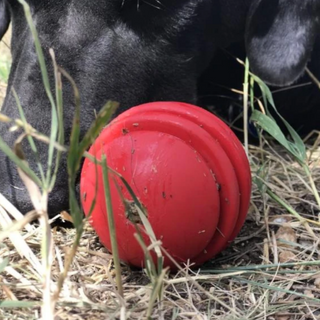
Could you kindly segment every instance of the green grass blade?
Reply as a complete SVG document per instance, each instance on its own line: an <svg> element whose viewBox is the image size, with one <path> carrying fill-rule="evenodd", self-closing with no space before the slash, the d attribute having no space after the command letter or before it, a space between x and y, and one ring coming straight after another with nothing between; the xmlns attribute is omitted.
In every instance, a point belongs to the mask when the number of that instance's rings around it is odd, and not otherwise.
<svg viewBox="0 0 320 320"><path fill-rule="evenodd" d="M297 157L299 161L304 162L305 162L307 158L306 147L302 139L301 138L288 122L276 111L279 116L284 123L288 130L294 142L294 144L292 144L292 146L295 150L296 157Z"/></svg>
<svg viewBox="0 0 320 320"><path fill-rule="evenodd" d="M46 185L48 186L48 189L50 189L51 181L51 173L53 165L54 153L55 147L54 149L54 144L57 138L58 132L58 118L57 111L55 107L51 107L51 124L50 137L50 141L48 151L48 158L47 181Z"/></svg>
<svg viewBox="0 0 320 320"><path fill-rule="evenodd" d="M68 159L68 167L73 170L77 170L78 168L76 164L81 162L81 160L78 155L79 153L78 148L79 150L80 128L80 96L79 91L76 85L76 84L70 75L64 70L60 68L59 67L59 71L65 76L72 86L75 100L75 110L73 120L71 133L70 138L70 143Z"/></svg>
<svg viewBox="0 0 320 320"><path fill-rule="evenodd" d="M7 61L1 61L0 59L0 80L4 82L5 83L7 83L9 77L10 69L10 63Z"/></svg>
<svg viewBox="0 0 320 320"><path fill-rule="evenodd" d="M75 101L75 109L72 127L70 138L70 145L68 154L67 159L68 183L69 197L69 203L70 211L73 221L73 223L76 229L78 234L82 232L83 224L83 216L81 208L78 202L75 188L78 170L79 170L81 161L81 157L78 150L79 145L80 133L80 97L78 89L74 81L70 75L65 71L59 67L59 70L67 79L70 83L73 89Z"/></svg>
<svg viewBox="0 0 320 320"><path fill-rule="evenodd" d="M261 283L250 280L244 279L246 278L234 277L235 282L236 281L239 281L240 283L249 284L253 286L259 287L271 290L273 292L280 292L292 295L296 297L299 297L307 299L309 301L313 301L319 303L320 303L320 299L314 298L309 296L305 294L300 293L292 290L284 289L277 286L273 286L266 283Z"/></svg>
<svg viewBox="0 0 320 320"><path fill-rule="evenodd" d="M54 54L52 50L50 50L50 52L52 59L54 68L56 96L57 113L58 129L58 143L63 146L65 142L64 131L63 107L63 100L62 85L61 72L60 72L56 63ZM50 190L52 190L54 186L56 179L62 154L62 152L58 150L57 150L55 162L55 168L51 178L49 189Z"/></svg>
<svg viewBox="0 0 320 320"><path fill-rule="evenodd" d="M41 181L38 177L23 160L21 160L5 142L0 135L0 149L6 154L8 158L12 161L32 179L37 185L41 187L42 186L42 182Z"/></svg>
<svg viewBox="0 0 320 320"><path fill-rule="evenodd" d="M244 140L245 150L247 157L249 152L248 149L249 140L248 133L248 105L249 85L249 63L248 58L246 58L245 67L244 79L243 88L243 120Z"/></svg>
<svg viewBox="0 0 320 320"><path fill-rule="evenodd" d="M284 124L288 130L294 142L295 143L291 143L290 150L289 150L299 161L304 162L306 159L306 149L305 145L300 137L297 133L292 127L281 115L278 111L275 105L272 94L268 86L258 77L251 73L251 76L254 80L259 86L263 97L265 106L267 111L267 115L274 121L275 121L270 113L267 108L268 104L269 103Z"/></svg>
<svg viewBox="0 0 320 320"><path fill-rule="evenodd" d="M253 110L251 117L251 121L254 121L260 127L265 131L267 132L282 145L290 152L291 152L291 148L286 138L282 132L280 128L273 119L272 119L268 116L257 110Z"/></svg>
<svg viewBox="0 0 320 320"><path fill-rule="evenodd" d="M33 37L36 51L41 71L42 78L43 82L46 92L51 104L51 106L54 106L54 100L50 90L50 86L48 74L42 48L40 44L38 33L33 22L31 13L30 8L26 1L24 0L18 0L18 1L23 7L26 19Z"/></svg>
<svg viewBox="0 0 320 320"><path fill-rule="evenodd" d="M1 301L0 299L0 308L6 308L10 309L17 308L28 308L37 307L42 305L42 302L38 301L13 301L9 300L7 301L3 300Z"/></svg>
<svg viewBox="0 0 320 320"><path fill-rule="evenodd" d="M288 141L275 121L268 115L266 115L261 112L257 110L253 110L251 117L251 121L253 121L260 127L267 132L284 147L299 161L303 163L306 158L306 154L304 145L302 141L303 147L299 144L298 148L297 145L298 144Z"/></svg>
<svg viewBox="0 0 320 320"><path fill-rule="evenodd" d="M257 188L258 186L259 192L264 195L268 188L266 184L264 182L265 178L267 174L266 173L266 163L264 163L257 171L255 175L254 175L252 180L256 184Z"/></svg>
<svg viewBox="0 0 320 320"><path fill-rule="evenodd" d="M57 122L58 121L57 116L57 112L55 102L51 91L49 79L43 52L39 39L38 33L33 22L31 13L29 5L27 4L25 0L18 0L20 4L22 4L27 22L28 24L34 40L35 49L36 51L41 71L42 79L47 96L50 102L51 108L51 121L50 142L48 150L48 160L47 179L44 188L48 189L50 184L51 174L54 152L54 143L56 140L58 127Z"/></svg>
<svg viewBox="0 0 320 320"><path fill-rule="evenodd" d="M90 127L83 138L78 147L78 151L81 155L81 157L84 153L93 142L101 131L103 127L107 125L107 124L118 107L120 105L116 102L112 101L108 101L101 109L98 113L98 114L95 120Z"/></svg>
<svg viewBox="0 0 320 320"><path fill-rule="evenodd" d="M27 134L27 138L30 146L37 160L37 165L42 181L43 186L45 182L45 178L43 168L41 163L39 157L38 151L36 145L32 136L28 135ZM12 92L13 94L19 111L20 117L23 123L25 130L26 132L28 124L22 107L20 101L16 92L13 87Z"/></svg>
<svg viewBox="0 0 320 320"><path fill-rule="evenodd" d="M117 242L116 228L114 218L113 212L111 195L110 191L109 176L107 164L107 159L105 153L101 157L103 176L103 181L104 189L106 204L108 224L112 250L113 258L115 266L116 272L116 280L119 293L122 298L123 296L123 289L121 277L121 271L119 254Z"/></svg>
<svg viewBox="0 0 320 320"><path fill-rule="evenodd" d="M6 267L7 267L9 263L9 259L7 257L3 259L2 260L0 264L0 273L2 273Z"/></svg>
<svg viewBox="0 0 320 320"><path fill-rule="evenodd" d="M262 93L263 101L265 106L269 105L267 104L269 103L270 105L275 107L275 104L273 98L272 93L267 85L257 76L252 73L249 74L258 85L259 86Z"/></svg>
<svg viewBox="0 0 320 320"><path fill-rule="evenodd" d="M102 107L95 120L83 138L81 142L79 141L80 137L80 97L78 89L73 79L65 70L58 68L62 75L65 76L70 83L73 89L75 100L75 110L70 139L70 146L67 159L67 164L69 180L68 184L69 186L69 202L70 210L74 225L77 230L82 228L83 220L83 215L77 199L75 187L78 171L80 167L83 155L98 135L103 127L107 124L118 105L116 102L109 102L103 107Z"/></svg>

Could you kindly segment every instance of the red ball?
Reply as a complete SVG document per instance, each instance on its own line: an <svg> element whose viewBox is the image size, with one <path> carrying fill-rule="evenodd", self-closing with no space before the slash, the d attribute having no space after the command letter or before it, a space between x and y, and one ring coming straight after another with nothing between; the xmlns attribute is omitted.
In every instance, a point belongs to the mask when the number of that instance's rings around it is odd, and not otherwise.
<svg viewBox="0 0 320 320"><path fill-rule="evenodd" d="M146 210L149 220L157 239L161 241L163 246L178 263L182 264L189 260L198 265L212 258L226 246L237 235L243 224L247 213L251 191L251 177L249 164L241 144L231 130L220 120L210 113L198 107L188 104L176 102L155 102L138 106L123 113L108 125L90 148L89 153L100 160L102 154L106 154L109 167L121 174L127 181ZM133 234L137 232L132 217L128 218L123 200L130 204L132 198L120 179L109 173L112 204L116 228L118 246L120 259L134 266L144 266L144 253ZM111 251L111 247L103 185L102 168L93 164L90 160L86 158L81 173L81 196L84 212L88 215L96 190L96 181L98 187L95 206L90 220L102 243ZM173 267L169 259L165 258L165 265ZM143 234L146 245L150 244L148 236ZM139 227L143 230L143 224L136 218Z"/></svg>

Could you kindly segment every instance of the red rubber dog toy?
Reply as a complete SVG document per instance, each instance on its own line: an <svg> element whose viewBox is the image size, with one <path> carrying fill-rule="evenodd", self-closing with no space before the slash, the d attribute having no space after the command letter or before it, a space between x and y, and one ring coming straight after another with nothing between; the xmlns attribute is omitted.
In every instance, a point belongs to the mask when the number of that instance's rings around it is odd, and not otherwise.
<svg viewBox="0 0 320 320"><path fill-rule="evenodd" d="M251 175L248 160L240 142L228 126L211 113L193 105L176 102L155 102L134 107L117 117L105 128L89 150L90 154L101 160L102 153L107 156L108 166L122 175L130 185L139 200L147 211L148 219L158 240L162 240L162 245L180 265L190 260L198 266L211 259L228 245L238 234L245 220L249 206L251 191ZM136 229L132 221L127 217L123 198L132 201L128 191L119 178L110 179L109 175L112 201L120 260L139 267L144 266L144 254L134 235ZM97 182L96 204L90 220L102 243L111 250L101 167L86 159L81 174L81 198L84 211L87 215L94 199ZM174 267L170 260L165 258L165 266ZM143 234L146 245L150 244L148 236Z"/></svg>

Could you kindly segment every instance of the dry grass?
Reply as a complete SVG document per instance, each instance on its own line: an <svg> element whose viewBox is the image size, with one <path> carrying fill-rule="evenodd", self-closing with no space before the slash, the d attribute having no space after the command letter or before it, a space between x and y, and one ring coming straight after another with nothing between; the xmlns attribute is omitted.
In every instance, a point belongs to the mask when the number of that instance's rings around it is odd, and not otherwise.
<svg viewBox="0 0 320 320"><path fill-rule="evenodd" d="M280 320L307 319L318 319L320 314L319 219L319 210L307 186L308 180L303 171L278 147L266 146L262 149L251 145L250 156L253 174L260 168L262 156L268 168L267 182L272 191L286 201L305 218L313 220L314 224L304 225L266 196L260 194L256 188L253 189L252 203L246 224L234 244L198 273L187 270L164 278L165 288L163 297L154 307L152 313L154 319L274 319ZM148 310L151 292L148 278L143 271L131 270L125 266L121 269L124 286L124 300L121 305L115 286L112 258L100 244L93 230L87 226L78 251L60 297L57 309L57 319L144 319ZM35 226L28 225L29 231L25 230L13 235L1 245L1 259L9 258L9 263L1 274L1 286L0 301L41 301L41 269L37 267L40 263L40 229ZM75 236L74 229L53 228L55 247L52 281L56 283ZM39 316L39 306L15 309L4 308L0 309L0 317L7 319L33 319ZM320 182L319 151L315 151L310 159L314 177L319 191ZM20 253L23 241L35 256L32 260L25 250ZM1 225L5 227L2 209Z"/></svg>

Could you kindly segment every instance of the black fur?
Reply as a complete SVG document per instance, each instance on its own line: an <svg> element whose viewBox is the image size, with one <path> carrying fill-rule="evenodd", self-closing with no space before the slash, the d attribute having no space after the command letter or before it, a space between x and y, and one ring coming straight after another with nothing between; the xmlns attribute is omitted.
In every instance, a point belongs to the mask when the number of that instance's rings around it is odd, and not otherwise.
<svg viewBox="0 0 320 320"><path fill-rule="evenodd" d="M241 129L243 126L243 121L242 117L243 107L242 95L236 92L231 92L230 88L237 89L239 93L243 90L244 72L244 68L233 57L237 57L244 61L246 54L243 42L237 42L227 48L222 50L218 50L211 64L206 70L198 82L198 104L216 114L228 123L232 123L234 127ZM318 85L312 82L309 76L305 73L292 85L279 88L279 87L268 86L273 93L273 99L278 110L281 114L294 128L301 136L305 136L313 130L320 130L320 91ZM315 40L315 45L310 60L307 66L311 72L320 78L320 63L319 59L320 49L320 36ZM277 120L282 130L286 133L286 127L276 114L273 113L273 108L269 107L269 110ZM235 129L235 133L243 140L243 132ZM251 142L256 143L259 141L253 136ZM260 95L257 87L255 91L256 96ZM252 128L251 133L255 135L257 131Z"/></svg>
<svg viewBox="0 0 320 320"><path fill-rule="evenodd" d="M9 8L6 2L7 1L0 1L0 39L1 39L7 30L10 22L10 17Z"/></svg>
<svg viewBox="0 0 320 320"><path fill-rule="evenodd" d="M94 110L98 110L108 99L118 100L121 105L120 112L128 108L148 101L173 100L197 103L197 80L211 62L217 46L225 46L234 41L240 40L245 36L250 60L254 71L262 78L274 84L281 84L293 81L302 73L314 41L315 24L312 20L316 12L308 9L316 7L318 1L304 0L298 6L298 0L284 1L260 0L96 0L28 0L47 60L49 62L48 49L52 47L55 51L58 64L71 74L80 90L82 106L81 115L81 131L83 135L94 118ZM15 0L0 0L0 39L6 30L10 15L13 25L13 34L11 43L13 62L8 85L8 89L2 112L13 118L19 118L18 110L10 90L15 87L25 112L27 120L42 133L48 135L50 130L50 107L43 86L31 35L26 23L21 5ZM13 164L0 151L0 191L24 212L31 209L29 198ZM49 204L49 210L52 215L68 207L66 163L64 158ZM66 137L69 137L73 113L73 96L71 88L65 80L63 89ZM306 31L304 37L290 37L300 44L294 46L276 29L285 27L289 34L297 26L296 18L300 19L298 25ZM0 136L12 146L17 136L7 131L7 126L0 123ZM260 22L262 5L268 7L267 1L277 4L275 10L266 10L266 17ZM46 163L46 146L39 143L38 148L42 163ZM294 63L287 63L287 53L294 54ZM28 156L32 154L25 144L24 148ZM31 168L36 169L35 161L30 161ZM281 66L283 71L272 76ZM49 74L53 83L53 76L51 67ZM275 55L273 48L278 50Z"/></svg>
<svg viewBox="0 0 320 320"><path fill-rule="evenodd" d="M247 53L253 72L260 76L266 83L279 86L287 85L293 82L299 78L303 72L307 63L310 58L316 37L319 32L320 0L254 0L250 8L245 36Z"/></svg>
<svg viewBox="0 0 320 320"><path fill-rule="evenodd" d="M176 100L195 103L197 78L207 66L212 58L215 46L216 19L211 18L215 15L211 1L189 0L161 1L161 5L156 1L139 1L139 6L133 0L94 0L32 1L28 1L48 61L48 50L51 46L55 51L58 64L71 74L79 88L82 102L81 121L82 135L88 128L90 123L94 120L95 112L109 99L120 101L121 111L133 106L149 101L164 100ZM13 86L18 93L28 121L41 132L48 135L50 128L50 107L44 90L31 36L25 20L21 6L14 0L8 0L13 24L12 50L13 62L8 89L2 112L13 118L19 118L18 110L10 90ZM29 197L17 173L15 166L0 152L0 174L1 180L0 191L23 211L31 210ZM50 213L55 215L59 210L68 208L67 179L65 158L58 176L56 186L51 195L49 206ZM73 94L69 85L65 84L64 89L65 130L67 138L70 133L73 114ZM11 146L17 135L8 132L5 125L1 123L0 134ZM38 144L41 163L46 163L46 145ZM31 161L30 166L36 170L35 161ZM31 151L24 145L26 153L30 155ZM52 69L50 75L52 81Z"/></svg>

